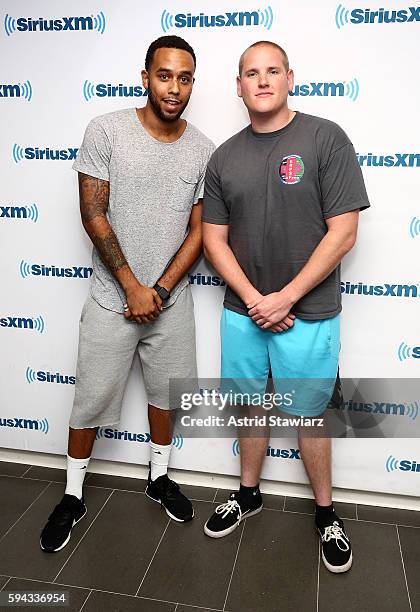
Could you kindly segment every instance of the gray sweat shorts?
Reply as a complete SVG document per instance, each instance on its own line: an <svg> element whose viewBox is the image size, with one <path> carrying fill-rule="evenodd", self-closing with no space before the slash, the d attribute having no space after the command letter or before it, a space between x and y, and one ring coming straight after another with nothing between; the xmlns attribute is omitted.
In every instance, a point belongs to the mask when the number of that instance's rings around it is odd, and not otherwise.
<svg viewBox="0 0 420 612"><path fill-rule="evenodd" d="M80 321L79 345L74 402L69 424L71 428L80 429L115 425L119 424L123 396L136 349L139 354L142 366L145 385L149 404L165 410L169 409L169 380L183 378L190 379L197 378L194 306L189 284L179 295L175 303L164 309L156 320L149 324L140 324L126 320L123 315L103 308L89 295L82 310Z"/></svg>

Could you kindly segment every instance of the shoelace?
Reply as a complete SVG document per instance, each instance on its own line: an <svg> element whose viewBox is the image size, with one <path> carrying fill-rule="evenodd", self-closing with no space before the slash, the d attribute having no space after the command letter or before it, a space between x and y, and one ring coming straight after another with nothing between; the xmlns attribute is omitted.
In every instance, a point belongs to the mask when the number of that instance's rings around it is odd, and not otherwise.
<svg viewBox="0 0 420 612"><path fill-rule="evenodd" d="M347 552L349 549L349 545L345 535L342 528L340 527L338 522L334 520L333 524L325 528L325 531L322 537L323 541L327 542L334 538L336 541L337 547L344 552ZM340 541L344 543L345 547L340 546Z"/></svg>
<svg viewBox="0 0 420 612"><path fill-rule="evenodd" d="M237 510L239 514L238 515L238 521L240 521L242 514L240 506L236 499L230 499L224 503L217 506L215 512L222 515L222 518L226 518L230 514Z"/></svg>

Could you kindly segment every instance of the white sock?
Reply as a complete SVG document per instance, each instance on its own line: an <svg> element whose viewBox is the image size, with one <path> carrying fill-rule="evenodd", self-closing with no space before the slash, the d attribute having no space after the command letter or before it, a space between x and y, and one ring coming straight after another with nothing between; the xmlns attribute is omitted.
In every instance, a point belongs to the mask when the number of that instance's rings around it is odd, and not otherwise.
<svg viewBox="0 0 420 612"><path fill-rule="evenodd" d="M151 473L151 477L152 481L156 480L160 476L167 474L167 472L172 445L160 445L151 441L150 442L150 451Z"/></svg>
<svg viewBox="0 0 420 612"><path fill-rule="evenodd" d="M65 494L72 495L80 499L82 498L82 491L83 483L86 473L90 457L82 459L73 458L67 454L67 486L66 484Z"/></svg>

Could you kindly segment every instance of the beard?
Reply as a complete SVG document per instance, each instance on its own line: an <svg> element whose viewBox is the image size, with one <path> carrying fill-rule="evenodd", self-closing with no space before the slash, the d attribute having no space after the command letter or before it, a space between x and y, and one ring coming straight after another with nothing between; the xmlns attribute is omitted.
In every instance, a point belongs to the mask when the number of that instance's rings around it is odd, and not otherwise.
<svg viewBox="0 0 420 612"><path fill-rule="evenodd" d="M151 106L155 114L161 121L171 123L176 121L179 119L187 105L189 100L189 97L186 101L180 108L176 114L167 114L162 110L156 97L151 89L149 89L148 97Z"/></svg>

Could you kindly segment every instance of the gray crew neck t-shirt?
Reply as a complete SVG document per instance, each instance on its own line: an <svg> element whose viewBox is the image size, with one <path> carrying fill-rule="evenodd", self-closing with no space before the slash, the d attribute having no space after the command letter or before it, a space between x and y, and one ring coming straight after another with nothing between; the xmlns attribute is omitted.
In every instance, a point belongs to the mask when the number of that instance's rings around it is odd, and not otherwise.
<svg viewBox="0 0 420 612"><path fill-rule="evenodd" d="M208 223L229 225L229 243L240 266L252 284L264 295L280 290L292 280L304 266L327 231L326 219L357 209L364 209L370 206L353 146L344 131L333 122L297 112L292 121L282 129L271 133L255 133L249 126L228 140L215 151L208 165L205 186L203 220ZM329 318L341 312L340 271L339 265L325 280L298 301L291 311L302 319L315 320ZM241 314L248 314L246 304L227 286L224 303L225 307Z"/></svg>
<svg viewBox="0 0 420 612"><path fill-rule="evenodd" d="M129 265L137 279L146 286L152 287L161 276L181 246L188 232L188 224L193 204L203 197L204 177L207 163L215 147L209 139L189 122L184 132L176 142L166 143L156 140L144 128L138 118L135 107L110 113L94 118L87 127L83 142L73 167L77 171L110 182L109 206L107 216ZM92 296L101 306L122 314L125 297L123 289L102 261L94 247L92 256L93 268L91 291ZM188 283L188 277L184 276L172 291L170 299L164 304L169 307Z"/></svg>

